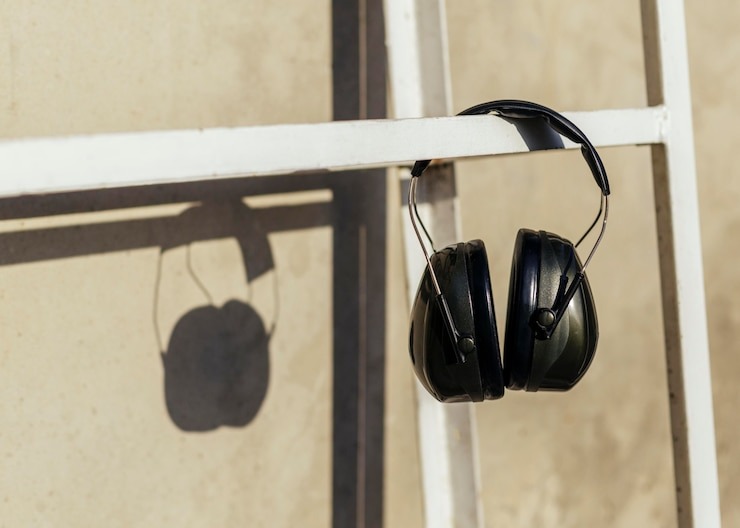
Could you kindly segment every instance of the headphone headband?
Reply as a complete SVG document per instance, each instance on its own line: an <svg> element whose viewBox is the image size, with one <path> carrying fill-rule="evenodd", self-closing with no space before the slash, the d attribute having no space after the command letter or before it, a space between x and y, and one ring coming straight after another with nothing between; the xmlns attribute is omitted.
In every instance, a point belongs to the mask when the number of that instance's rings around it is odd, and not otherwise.
<svg viewBox="0 0 740 528"><path fill-rule="evenodd" d="M484 115L491 114L504 118L517 120L524 119L539 118L545 121L551 129L575 143L580 144L582 154L589 167L596 182L604 196L609 196L610 188L605 168L596 150L590 141L576 125L560 114L549 108L532 102L517 100L498 100L479 104L462 111L457 115ZM420 176L432 160L416 161L411 172L412 177Z"/></svg>

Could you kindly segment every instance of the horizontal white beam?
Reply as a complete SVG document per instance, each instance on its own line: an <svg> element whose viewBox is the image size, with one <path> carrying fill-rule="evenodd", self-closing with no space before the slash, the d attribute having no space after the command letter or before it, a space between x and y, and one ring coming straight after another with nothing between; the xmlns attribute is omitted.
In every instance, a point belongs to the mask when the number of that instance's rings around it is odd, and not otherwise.
<svg viewBox="0 0 740 528"><path fill-rule="evenodd" d="M515 127L507 121L486 116L464 116L433 118L348 121L308 124L109 134L0 141L0 197L34 194L263 175L282 174L306 171L352 169L401 165L417 159L453 158L523 152L529 149ZM581 128L597 147L662 143L668 118L663 106L638 109L605 110L564 114ZM573 144L564 139L565 147L570 148Z"/></svg>

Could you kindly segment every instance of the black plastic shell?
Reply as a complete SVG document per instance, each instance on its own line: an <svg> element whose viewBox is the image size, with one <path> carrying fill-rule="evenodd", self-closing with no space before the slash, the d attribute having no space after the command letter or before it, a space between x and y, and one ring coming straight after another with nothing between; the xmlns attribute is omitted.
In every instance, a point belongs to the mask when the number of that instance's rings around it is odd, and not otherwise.
<svg viewBox="0 0 740 528"><path fill-rule="evenodd" d="M446 402L477 401L500 398L503 394L503 380L485 247L482 241L475 240L465 244L459 242L433 254L430 259L442 292L448 304L458 331L463 335L474 336L476 350L468 355L465 362L459 362L436 301L436 295L428 268L422 276L411 313L410 352L416 375L424 387L439 401Z"/></svg>
<svg viewBox="0 0 740 528"><path fill-rule="evenodd" d="M592 293L586 275L549 340L536 339L531 322L532 314L539 308L551 308L553 299L545 293L556 291L560 286L561 276L565 275L570 283L582 266L571 242L553 233L520 229L515 244L511 273L506 332L504 346L504 376L507 388L531 391L544 390L570 390L586 372L594 356L598 339L598 323Z"/></svg>

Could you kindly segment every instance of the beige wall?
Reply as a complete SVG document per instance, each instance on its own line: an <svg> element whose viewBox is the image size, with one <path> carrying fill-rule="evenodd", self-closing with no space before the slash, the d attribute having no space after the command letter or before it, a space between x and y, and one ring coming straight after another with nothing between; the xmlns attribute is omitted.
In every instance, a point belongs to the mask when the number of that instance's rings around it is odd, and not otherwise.
<svg viewBox="0 0 740 528"><path fill-rule="evenodd" d="M338 202L342 189L336 178L311 177L215 186L179 186L30 201L2 201L0 293L0 526L163 526L331 526L332 507L333 353L350 353L334 338L338 277L344 273L335 245L355 208L384 209L373 203L355 205ZM331 118L330 2L176 2L160 0L122 5L85 1L57 3L12 1L0 4L0 132L1 138L131 130L323 121ZM509 393L503 401L477 406L486 520L489 526L673 526L675 517L649 155L645 148L618 148L602 152L614 189L608 236L589 273L599 307L601 338L597 359L583 383L566 395ZM569 110L645 105L638 3L574 0L564 10L562 4L472 0L448 4L455 109L493 98L518 97ZM697 0L688 1L687 11L723 518L726 526L740 525L740 454L733 410L740 393L734 381L740 371L733 332L740 321L740 279L731 262L738 245L740 179L734 177L737 56L740 46L734 30L740 7L726 0L709 10ZM247 425L185 432L168 411L159 339L166 342L181 314L206 303L199 280L218 307L232 297L251 302L264 325L277 324L253 381L266 377ZM543 228L576 238L595 212L595 188L578 153L561 152L460 162L459 180L464 236L487 241L500 322L503 326L512 241L518 227ZM407 360L405 284L399 231L398 188L388 185L385 342L387 346L384 448L386 526L421 526L422 516L411 372ZM244 195L258 229L247 236L269 241L273 268L245 285L242 259L226 209L191 220L181 215L205 196L224 198ZM182 242L192 232L189 257ZM179 246L161 253L162 244Z"/></svg>

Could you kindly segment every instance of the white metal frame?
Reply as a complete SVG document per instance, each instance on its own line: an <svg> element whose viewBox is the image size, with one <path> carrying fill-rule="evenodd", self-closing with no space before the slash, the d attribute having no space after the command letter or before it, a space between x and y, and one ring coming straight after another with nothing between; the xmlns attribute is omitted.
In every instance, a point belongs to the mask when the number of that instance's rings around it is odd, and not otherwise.
<svg viewBox="0 0 740 528"><path fill-rule="evenodd" d="M476 425L472 404L442 405L429 396L418 382L416 388L417 423L424 502L424 515L427 528L443 528L453 526L483 528L483 507L481 498ZM453 114L447 43L445 0L385 0L384 7L388 52L389 81L391 105L395 118L417 118ZM439 244L445 245L461 239L460 219L455 190L454 167L448 164L440 170L429 170L425 176L423 200L418 209ZM414 229L404 205L402 211L408 300L412 304L419 279L426 264L417 242ZM408 169L398 172L402 181L408 181L409 173Z"/></svg>
<svg viewBox="0 0 740 528"><path fill-rule="evenodd" d="M482 117L420 117L451 113L443 0L395 0L386 2L391 81L397 117L418 117L414 119L401 119L101 135L0 141L0 197L126 186L290 173L302 171L401 166L416 159L453 158L528 151L514 126L499 120ZM566 113L599 147L639 144L652 144L664 319L680 527L720 527L720 515L709 360L683 3L675 0L642 0L649 108ZM419 396L420 427L433 442L421 445L427 526L483 526L478 487L474 426L469 410L451 413ZM456 239L455 199L434 203L423 211L438 232L451 225L439 238ZM415 281L423 266L415 244L409 250L408 276ZM454 191L454 181L450 174L441 177L442 186ZM456 428L461 439L450 444L450 431Z"/></svg>
<svg viewBox="0 0 740 528"><path fill-rule="evenodd" d="M678 524L682 527L717 527L721 526L710 367L699 218L684 7L682 2L674 0L642 0L641 5L648 101L648 105L662 105L668 112L663 141L652 146L653 169L662 291L662 298L678 515Z"/></svg>
<svg viewBox="0 0 740 528"><path fill-rule="evenodd" d="M279 125L212 129L110 134L0 141L0 197L128 186L281 174L304 171L358 169L372 167L394 167L420 159L445 157L452 158L528 151L527 147L513 125L482 116L412 119L345 121L312 124ZM662 108L620 111L576 112L565 114L581 126L599 146L660 143L665 122ZM639 130L639 137L629 130Z"/></svg>

